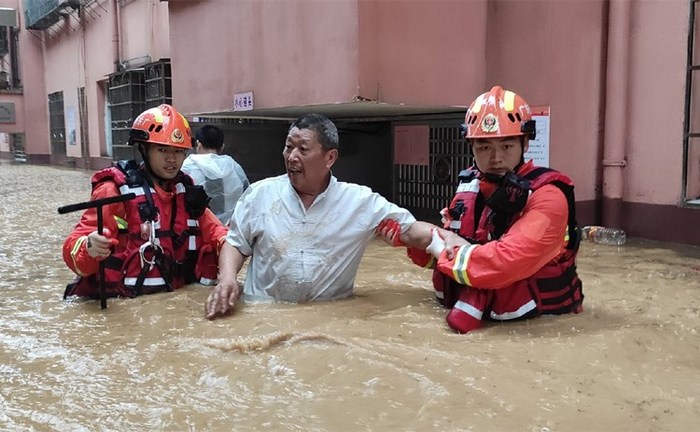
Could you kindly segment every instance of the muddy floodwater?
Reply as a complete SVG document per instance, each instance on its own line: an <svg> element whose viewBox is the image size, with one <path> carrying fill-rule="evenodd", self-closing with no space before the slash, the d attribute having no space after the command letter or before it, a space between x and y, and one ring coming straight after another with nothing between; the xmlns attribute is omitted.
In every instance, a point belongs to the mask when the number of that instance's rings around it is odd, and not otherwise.
<svg viewBox="0 0 700 432"><path fill-rule="evenodd" d="M105 311L94 301L63 301L64 286L73 276L61 260L61 242L80 217L78 213L58 215L57 207L89 199L89 172L0 162L0 411L0 431L256 431L694 431L700 424L700 248L632 239L623 247L583 244L578 263L586 297L584 314L492 325L464 336L451 333L444 320L445 312L435 304L427 272L411 264L402 251L375 240L366 252L356 282L356 297L342 301L301 305L246 304L230 317L211 322L202 316L209 289L195 284L176 291L127 300L111 299Z"/></svg>

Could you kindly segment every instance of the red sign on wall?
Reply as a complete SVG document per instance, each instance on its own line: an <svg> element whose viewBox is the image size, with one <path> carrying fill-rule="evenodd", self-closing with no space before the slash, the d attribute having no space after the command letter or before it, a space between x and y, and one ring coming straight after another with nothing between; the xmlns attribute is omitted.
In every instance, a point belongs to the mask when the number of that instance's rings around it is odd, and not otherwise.
<svg viewBox="0 0 700 432"><path fill-rule="evenodd" d="M429 165L429 134L430 130L428 125L409 125L407 126L396 126L394 129L394 164L417 165Z"/></svg>

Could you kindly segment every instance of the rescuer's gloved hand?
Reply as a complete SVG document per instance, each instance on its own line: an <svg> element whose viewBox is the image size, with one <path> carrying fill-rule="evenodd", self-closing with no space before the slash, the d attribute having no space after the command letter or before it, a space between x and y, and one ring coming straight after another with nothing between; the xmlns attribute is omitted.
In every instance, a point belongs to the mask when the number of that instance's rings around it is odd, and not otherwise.
<svg viewBox="0 0 700 432"><path fill-rule="evenodd" d="M430 244L426 247L426 251L432 255L437 259L438 259L446 247L445 241L442 236L437 229L433 228L431 232L432 239Z"/></svg>
<svg viewBox="0 0 700 432"><path fill-rule="evenodd" d="M96 231L94 231L89 234L85 243L88 255L93 258L100 260L104 259L111 254L110 246L118 243L118 239L113 239L109 237L111 234L110 230L105 228L103 231L103 235L101 235Z"/></svg>

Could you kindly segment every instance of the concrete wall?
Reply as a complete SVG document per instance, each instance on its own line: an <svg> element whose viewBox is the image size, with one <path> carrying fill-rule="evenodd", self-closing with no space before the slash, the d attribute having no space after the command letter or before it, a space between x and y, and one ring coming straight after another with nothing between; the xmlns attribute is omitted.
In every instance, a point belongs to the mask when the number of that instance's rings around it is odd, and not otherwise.
<svg viewBox="0 0 700 432"><path fill-rule="evenodd" d="M446 0L427 1L359 1L359 56L360 95L366 98L383 102L419 105L440 105L467 106L472 96L481 93L485 82L486 60L486 26L487 0L460 1Z"/></svg>
<svg viewBox="0 0 700 432"><path fill-rule="evenodd" d="M358 92L358 47L357 2L353 0L319 1L242 0L234 2L217 0L169 2L172 56L173 60L173 101L180 110L190 113L232 109L234 93L254 91L255 108L261 108L351 101Z"/></svg>
<svg viewBox="0 0 700 432"><path fill-rule="evenodd" d="M120 17L121 27L120 35L121 39L122 55L121 60L125 62L133 61L142 64L148 62L141 59L149 58L155 61L161 58L166 58L170 56L169 20L168 13L168 4L159 0L136 0L129 2L125 2L123 6L119 6L121 13ZM187 30L194 32L198 27L190 24Z"/></svg>
<svg viewBox="0 0 700 432"><path fill-rule="evenodd" d="M627 158L628 164L625 174L624 191L624 200L630 202L676 205L680 202L682 187L680 174L683 162L682 150L685 89L685 73L687 50L688 2L681 0L646 0L633 3L631 19L629 82L629 93Z"/></svg>
<svg viewBox="0 0 700 432"><path fill-rule="evenodd" d="M581 201L594 200L600 191L597 173L600 156L601 105L604 101L601 88L604 70L604 1L593 0L557 2L533 2L497 0L489 2L487 26L485 90L498 83L520 94L533 106L550 105L550 166L568 174L575 181L577 199Z"/></svg>

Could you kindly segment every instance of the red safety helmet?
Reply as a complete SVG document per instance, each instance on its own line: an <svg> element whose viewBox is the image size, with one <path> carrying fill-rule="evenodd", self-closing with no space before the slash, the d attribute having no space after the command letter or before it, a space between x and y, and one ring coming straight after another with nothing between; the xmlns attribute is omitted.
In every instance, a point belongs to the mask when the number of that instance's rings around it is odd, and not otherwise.
<svg viewBox="0 0 700 432"><path fill-rule="evenodd" d="M462 126L465 139L496 138L514 136L525 136L531 139L535 139L535 122L532 118L531 108L523 98L511 91L505 90L500 86L494 86L489 92L481 94L471 104L465 116L465 122Z"/></svg>
<svg viewBox="0 0 700 432"><path fill-rule="evenodd" d="M141 113L136 119L133 124L130 132L129 141L130 146L137 141L144 142L188 149L192 148L191 131L189 124L186 118L170 105L166 104L162 104L155 108L151 108Z"/></svg>

